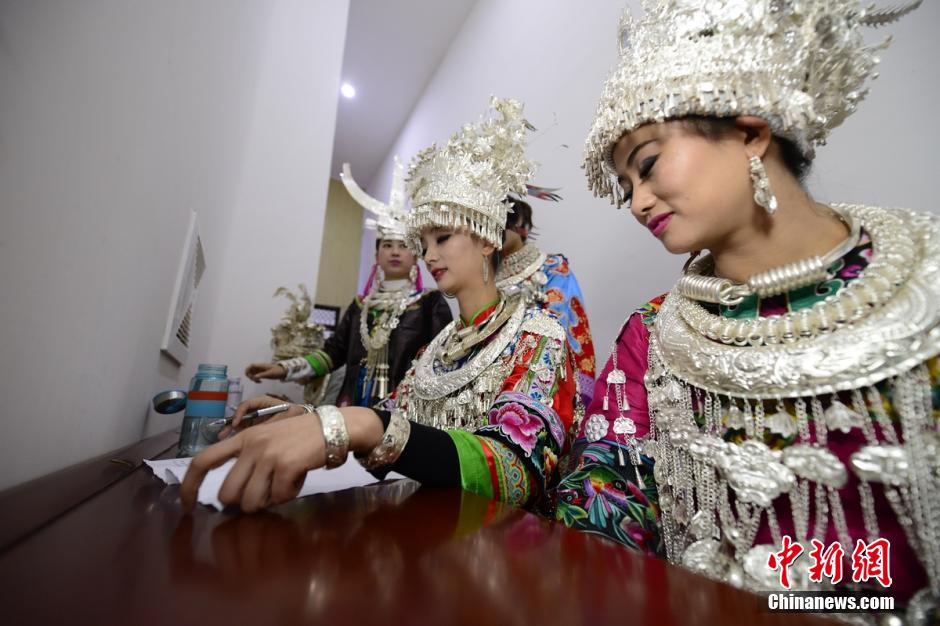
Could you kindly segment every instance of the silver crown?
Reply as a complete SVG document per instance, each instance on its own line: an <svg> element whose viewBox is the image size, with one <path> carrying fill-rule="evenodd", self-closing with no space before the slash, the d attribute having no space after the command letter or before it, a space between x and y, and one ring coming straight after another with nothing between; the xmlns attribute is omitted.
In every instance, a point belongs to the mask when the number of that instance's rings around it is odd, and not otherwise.
<svg viewBox="0 0 940 626"><path fill-rule="evenodd" d="M866 84L879 60L875 53L889 44L865 45L861 28L887 25L920 6L922 0L889 9L862 9L858 0L644 0L645 17L637 21L627 12L620 22L620 63L607 80L599 104L594 124L586 142L583 166L594 194L621 204L610 155L618 138L644 124L691 115L723 117L754 115L769 121L774 134L794 141L810 159L815 146L824 144L829 132L851 114L867 93Z"/></svg>
<svg viewBox="0 0 940 626"><path fill-rule="evenodd" d="M404 241L406 237L406 231L404 221L407 211L405 206L404 181L404 169L397 156L394 156L392 183L388 202L384 203L372 197L361 188L354 180L348 163L344 163L340 177L351 197L375 217L365 219L365 227L376 232L379 240L395 240Z"/></svg>
<svg viewBox="0 0 940 626"><path fill-rule="evenodd" d="M442 150L434 145L416 155L410 167L407 184L413 208L406 218L409 245L419 251L421 231L430 226L468 229L497 248L501 248L508 206L504 201L509 193L525 195L527 182L534 172L535 164L524 157L526 132L534 128L522 117L523 105L515 100L491 97L489 110L476 125L467 124L454 134Z"/></svg>

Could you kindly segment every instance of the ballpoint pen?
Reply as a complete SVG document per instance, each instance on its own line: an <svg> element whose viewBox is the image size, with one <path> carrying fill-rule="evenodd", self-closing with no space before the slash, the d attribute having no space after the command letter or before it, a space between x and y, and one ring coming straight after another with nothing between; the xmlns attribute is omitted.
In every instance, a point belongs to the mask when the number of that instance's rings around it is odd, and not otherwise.
<svg viewBox="0 0 940 626"><path fill-rule="evenodd" d="M263 408L248 412L242 417L242 422L272 415L289 410L292 405L289 403L283 403L272 406ZM234 416L225 419L222 425L229 425L234 421Z"/></svg>

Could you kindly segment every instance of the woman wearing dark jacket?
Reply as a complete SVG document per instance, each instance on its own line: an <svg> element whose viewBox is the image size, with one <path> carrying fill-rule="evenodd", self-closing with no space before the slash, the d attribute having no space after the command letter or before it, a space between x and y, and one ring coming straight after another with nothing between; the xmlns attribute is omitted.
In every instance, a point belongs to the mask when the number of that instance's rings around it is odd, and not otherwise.
<svg viewBox="0 0 940 626"><path fill-rule="evenodd" d="M401 220L401 167L397 162L389 204L383 204L367 195L352 179L348 165L344 166L343 181L353 198L377 217L367 221L367 227L377 230L376 261L362 295L356 297L348 307L335 331L322 348L308 355L273 363L253 363L246 368L245 375L255 382L265 379L297 381L321 377L346 365L346 372L337 405L371 406L396 387L406 373L418 351L439 333L452 319L452 313L439 290L423 290L422 278L413 254L404 243L405 230ZM364 319L362 311L369 311Z"/></svg>

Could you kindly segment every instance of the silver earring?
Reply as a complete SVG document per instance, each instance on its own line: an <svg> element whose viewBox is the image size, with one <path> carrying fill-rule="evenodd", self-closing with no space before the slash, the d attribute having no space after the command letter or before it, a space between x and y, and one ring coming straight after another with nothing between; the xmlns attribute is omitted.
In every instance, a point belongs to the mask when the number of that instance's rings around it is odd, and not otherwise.
<svg viewBox="0 0 940 626"><path fill-rule="evenodd" d="M409 272L409 278L411 283L415 283L416 282L418 270L417 263L415 263L411 268Z"/></svg>
<svg viewBox="0 0 940 626"><path fill-rule="evenodd" d="M749 162L750 168L750 175L754 190L754 201L766 210L768 214L773 215L776 211L778 207L777 200L770 187L770 182L762 162L760 158L756 156L751 156Z"/></svg>
<svg viewBox="0 0 940 626"><path fill-rule="evenodd" d="M484 256L483 259L483 279L485 285L489 282L489 261L488 257Z"/></svg>
<svg viewBox="0 0 940 626"><path fill-rule="evenodd" d="M375 278L375 282L379 285L383 284L385 280L385 275L384 271L381 266L378 266L376 272Z"/></svg>

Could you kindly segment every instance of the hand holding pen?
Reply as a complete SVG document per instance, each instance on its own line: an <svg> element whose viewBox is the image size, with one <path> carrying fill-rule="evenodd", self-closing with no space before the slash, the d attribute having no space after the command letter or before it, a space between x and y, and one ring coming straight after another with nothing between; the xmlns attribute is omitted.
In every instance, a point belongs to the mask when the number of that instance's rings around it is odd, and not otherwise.
<svg viewBox="0 0 940 626"><path fill-rule="evenodd" d="M239 424L234 424L236 426L262 417L266 417L287 411L291 408L291 403L281 403L276 405L270 406L248 411L241 415ZM226 425L230 425L235 421L237 413L224 421Z"/></svg>
<svg viewBox="0 0 940 626"><path fill-rule="evenodd" d="M281 399L268 396L260 396L241 403L236 410L235 414L228 420L219 434L220 439L227 437L237 430L269 421L282 419L306 413L301 405L286 403Z"/></svg>

